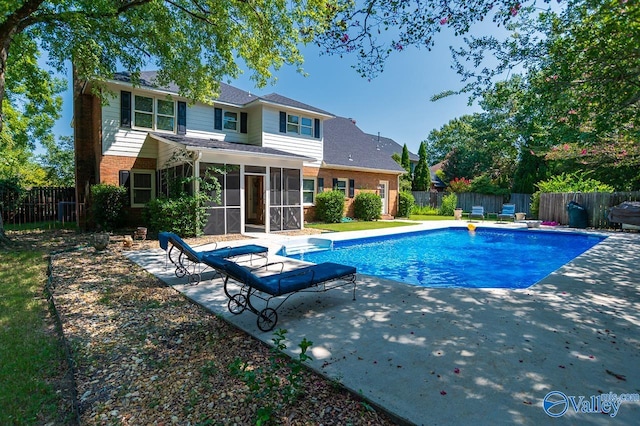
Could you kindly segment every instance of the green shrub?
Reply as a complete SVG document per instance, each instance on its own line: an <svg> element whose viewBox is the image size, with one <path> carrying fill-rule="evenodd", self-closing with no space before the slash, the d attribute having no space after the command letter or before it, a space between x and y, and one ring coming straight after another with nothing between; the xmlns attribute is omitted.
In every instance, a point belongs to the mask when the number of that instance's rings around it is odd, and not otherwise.
<svg viewBox="0 0 640 426"><path fill-rule="evenodd" d="M153 232L166 231L172 232L185 237L196 236L202 235L204 227L207 221L208 215L206 208L201 207L202 203L199 201L199 197L194 195L183 194L174 198L161 197L153 200L147 204L143 214L149 230Z"/></svg>
<svg viewBox="0 0 640 426"><path fill-rule="evenodd" d="M188 237L202 235L208 219L209 213L208 207L211 202L220 203L221 186L216 176L225 172L220 169L209 168L204 177L194 177L190 176L170 179L166 182L169 188L169 196L162 196L148 203L143 212L143 216L147 224L148 229L153 232L167 231ZM193 194L188 190L193 187L194 182L198 183L199 191Z"/></svg>
<svg viewBox="0 0 640 426"><path fill-rule="evenodd" d="M344 207L344 192L333 190L321 193L316 196L316 216L318 220L327 223L339 223L343 217Z"/></svg>
<svg viewBox="0 0 640 426"><path fill-rule="evenodd" d="M457 206L457 197L455 193L451 193L443 197L441 206L440 206L438 214L442 216L454 216L454 211Z"/></svg>
<svg viewBox="0 0 640 426"><path fill-rule="evenodd" d="M531 212L534 217L538 217L540 198L540 193L555 193L578 192L588 193L593 192L613 192L614 188L597 180L593 179L587 177L587 173L581 172L565 173L552 177L547 180L538 182L536 185L539 189L533 194L531 206Z"/></svg>
<svg viewBox="0 0 640 426"><path fill-rule="evenodd" d="M409 217L413 210L415 205L415 200L411 192L404 191L399 193L399 203L397 216L401 217Z"/></svg>
<svg viewBox="0 0 640 426"><path fill-rule="evenodd" d="M91 187L92 205L91 211L95 223L99 230L112 231L120 227L124 224L126 216L125 208L128 204L128 193L127 188L108 184L98 184Z"/></svg>
<svg viewBox="0 0 640 426"><path fill-rule="evenodd" d="M364 192L357 195L354 200L354 215L357 220L370 221L381 218L382 201L379 195L368 192Z"/></svg>
<svg viewBox="0 0 640 426"><path fill-rule="evenodd" d="M429 206L414 206L411 213L413 215L424 215L422 216L431 215L439 215L439 210L440 209Z"/></svg>

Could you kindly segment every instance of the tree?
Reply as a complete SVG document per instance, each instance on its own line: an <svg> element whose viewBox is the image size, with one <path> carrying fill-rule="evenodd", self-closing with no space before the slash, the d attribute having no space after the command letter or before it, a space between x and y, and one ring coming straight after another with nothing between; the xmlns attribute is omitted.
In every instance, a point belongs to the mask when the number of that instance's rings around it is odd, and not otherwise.
<svg viewBox="0 0 640 426"><path fill-rule="evenodd" d="M400 164L406 171L407 173L411 174L411 165L409 152L408 148L406 144L404 144L403 147Z"/></svg>
<svg viewBox="0 0 640 426"><path fill-rule="evenodd" d="M556 172L572 172L586 167L594 169L595 176L620 188L629 189L640 184L640 175L637 167L640 163L640 152L637 142L640 138L640 67L640 8L637 1L599 0L569 0L559 9L542 11L523 7L509 24L510 36L503 41L493 37L467 38L468 48L455 50L456 67L466 85L459 92L471 93L472 98L483 98L487 90L495 87L494 79L517 68L522 70L520 90L515 116L520 120L521 143L537 156ZM489 67L477 67L491 56L497 65ZM475 69L468 69L467 63L472 63Z"/></svg>
<svg viewBox="0 0 640 426"><path fill-rule="evenodd" d="M46 173L46 177L47 185L55 186L70 187L74 186L75 179L74 158L74 145L73 138L68 136L64 136L59 138L59 144L48 144L46 147L47 152L38 159Z"/></svg>
<svg viewBox="0 0 640 426"><path fill-rule="evenodd" d="M422 142L420 146L418 154L419 158L417 165L415 169L413 182L414 190L419 191L429 191L431 186L431 179L430 172L427 161L427 156L426 143Z"/></svg>

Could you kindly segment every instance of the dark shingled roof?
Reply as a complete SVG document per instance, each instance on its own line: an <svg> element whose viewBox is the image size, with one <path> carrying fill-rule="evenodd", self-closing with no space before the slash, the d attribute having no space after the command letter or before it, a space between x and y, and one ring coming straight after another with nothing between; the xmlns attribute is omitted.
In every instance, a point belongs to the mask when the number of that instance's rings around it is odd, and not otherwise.
<svg viewBox="0 0 640 426"><path fill-rule="evenodd" d="M368 136L372 138L379 149L384 151L390 155L390 156L396 153L400 156L402 155L403 146L398 143L392 139L376 135L368 134ZM409 157L411 161L419 161L419 156L409 151Z"/></svg>
<svg viewBox="0 0 640 426"><path fill-rule="evenodd" d="M219 97L215 100L218 102L231 104L239 106L244 106L250 103L258 100L262 100L284 106L293 107L309 111L327 115L334 115L325 111L280 95L274 93L261 97L227 84L220 82L220 89ZM157 71L142 71L140 74L140 83L142 87L165 90L172 93L179 93L179 87L171 82L168 86L160 87L155 83L157 76ZM131 83L131 75L127 72L115 73L113 80Z"/></svg>
<svg viewBox="0 0 640 426"><path fill-rule="evenodd" d="M261 99L281 105L286 106L297 108L320 113L333 116L333 114L306 104L297 101L275 93L273 93L268 95L262 96Z"/></svg>
<svg viewBox="0 0 640 426"><path fill-rule="evenodd" d="M150 133L153 137L163 139L182 144L189 147L194 147L208 149L215 149L235 151L241 153L259 154L285 157L289 157L293 159L304 160L311 160L311 158L271 148L239 143L234 143L218 140L187 137L182 135L168 134Z"/></svg>
<svg viewBox="0 0 640 426"><path fill-rule="evenodd" d="M377 140L377 136L373 138L359 129L353 121L347 118L338 117L324 121L324 161L327 165L336 166L358 167L363 168L396 171L401 173L405 170L391 158L391 153L388 149L382 149Z"/></svg>

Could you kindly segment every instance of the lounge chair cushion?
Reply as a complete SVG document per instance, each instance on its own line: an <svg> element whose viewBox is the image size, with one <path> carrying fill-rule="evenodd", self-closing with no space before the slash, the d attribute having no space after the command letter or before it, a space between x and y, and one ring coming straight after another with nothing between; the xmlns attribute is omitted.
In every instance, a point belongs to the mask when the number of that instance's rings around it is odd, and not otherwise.
<svg viewBox="0 0 640 426"><path fill-rule="evenodd" d="M265 276L258 276L254 274L249 270L233 262L227 260L218 256L205 255L202 260L208 265L223 272L235 280L241 283L273 296L277 296L305 289L321 283L356 273L356 267L329 262L309 266L277 274Z"/></svg>

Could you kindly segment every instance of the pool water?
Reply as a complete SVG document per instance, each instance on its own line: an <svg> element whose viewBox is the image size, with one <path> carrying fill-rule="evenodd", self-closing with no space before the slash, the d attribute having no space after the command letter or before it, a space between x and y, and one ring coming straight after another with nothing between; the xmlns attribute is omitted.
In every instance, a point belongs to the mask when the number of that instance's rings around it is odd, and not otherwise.
<svg viewBox="0 0 640 426"><path fill-rule="evenodd" d="M358 273L377 276L414 285L430 287L505 288L516 289L529 287L600 242L607 237L573 233L517 230L499 230L488 228L481 228L473 232L460 228L446 229L335 242L331 250L315 251L287 256L293 258L318 263L330 261L356 266Z"/></svg>

